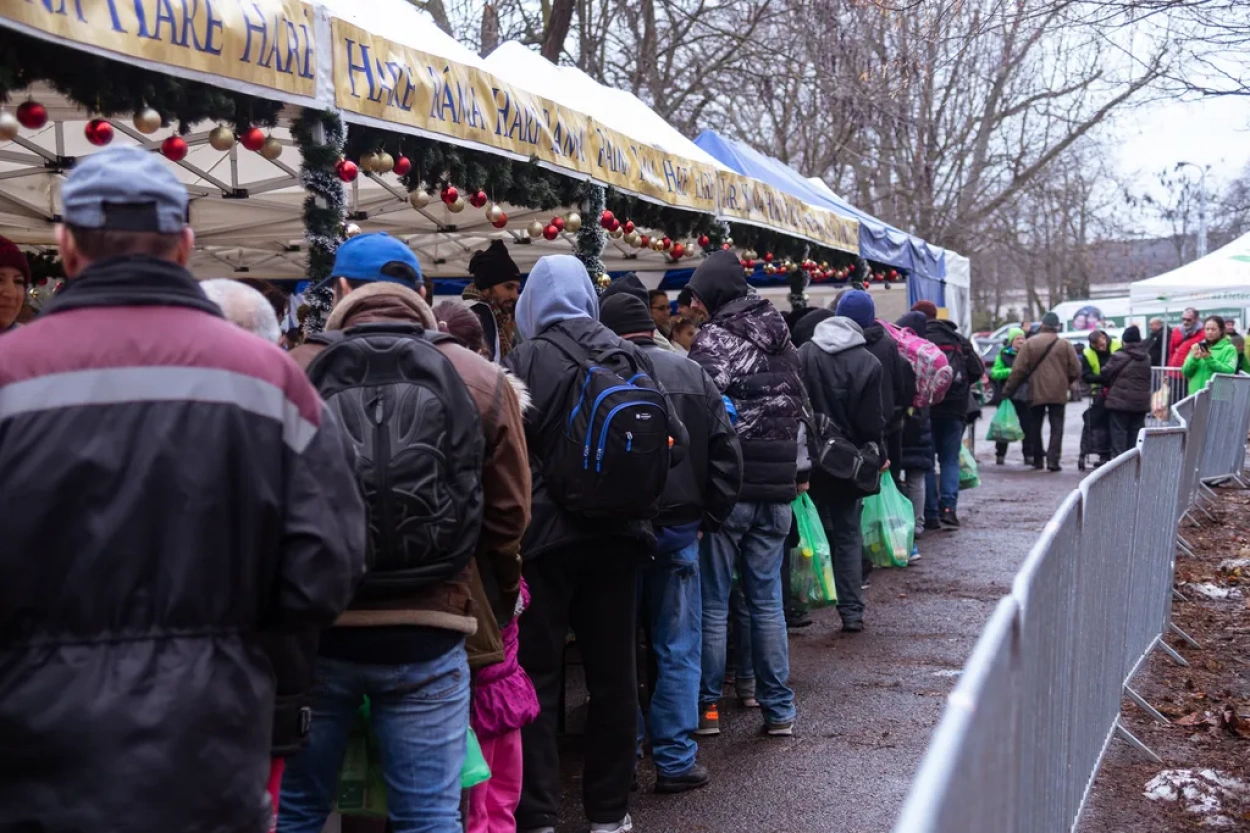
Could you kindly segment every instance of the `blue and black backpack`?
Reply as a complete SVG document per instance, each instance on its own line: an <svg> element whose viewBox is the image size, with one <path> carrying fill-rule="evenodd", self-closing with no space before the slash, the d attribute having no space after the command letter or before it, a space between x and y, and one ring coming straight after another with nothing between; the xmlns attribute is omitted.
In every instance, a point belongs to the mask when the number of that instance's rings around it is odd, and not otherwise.
<svg viewBox="0 0 1250 833"><path fill-rule="evenodd" d="M636 354L622 347L588 351L564 334L550 330L537 337L553 345L579 367L565 406L552 414L541 472L550 496L567 511L590 518L626 520L650 519L657 513L670 467L670 434L666 397L641 365Z"/></svg>

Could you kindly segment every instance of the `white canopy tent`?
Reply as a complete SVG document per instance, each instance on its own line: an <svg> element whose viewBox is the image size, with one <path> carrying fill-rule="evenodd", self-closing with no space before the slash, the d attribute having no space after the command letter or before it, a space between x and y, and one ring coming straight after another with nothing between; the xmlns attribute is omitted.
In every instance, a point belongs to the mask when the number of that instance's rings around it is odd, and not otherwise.
<svg viewBox="0 0 1250 833"><path fill-rule="evenodd" d="M1170 308L1183 304L1216 301L1250 301L1250 234L1246 234L1205 257L1158 276L1130 284L1130 299L1134 308L1147 307L1156 308L1162 304Z"/></svg>

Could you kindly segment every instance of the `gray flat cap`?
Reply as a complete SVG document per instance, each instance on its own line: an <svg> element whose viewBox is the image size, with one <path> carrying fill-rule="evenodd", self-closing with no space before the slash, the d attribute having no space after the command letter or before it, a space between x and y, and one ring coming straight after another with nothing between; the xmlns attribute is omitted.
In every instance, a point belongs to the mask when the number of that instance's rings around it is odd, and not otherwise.
<svg viewBox="0 0 1250 833"><path fill-rule="evenodd" d="M68 176L62 189L63 221L68 225L84 228L177 234L188 224L188 200L185 188L156 155L133 147L117 147L82 157Z"/></svg>

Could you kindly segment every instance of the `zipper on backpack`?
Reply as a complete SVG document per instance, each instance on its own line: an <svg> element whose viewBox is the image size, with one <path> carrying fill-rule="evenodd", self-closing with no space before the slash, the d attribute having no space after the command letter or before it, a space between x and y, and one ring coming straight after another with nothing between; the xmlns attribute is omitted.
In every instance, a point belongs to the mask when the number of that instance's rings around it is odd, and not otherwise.
<svg viewBox="0 0 1250 833"><path fill-rule="evenodd" d="M380 537L381 556L389 561L393 552L393 529L392 510L390 498L389 470L390 452L389 434L385 429L385 412L383 395L380 390L371 404L373 408L373 419L375 427L375 466L379 501L381 510Z"/></svg>
<svg viewBox="0 0 1250 833"><path fill-rule="evenodd" d="M646 406L663 410L657 403L642 401L630 401L616 406L609 411L602 426L596 459L596 473L601 473L602 461L605 451L608 430L611 421L615 414L625 408ZM632 435L627 432L627 436L631 437L632 444Z"/></svg>
<svg viewBox="0 0 1250 833"><path fill-rule="evenodd" d="M588 458L593 441L594 420L597 415L597 411L603 400L611 394L619 392L637 390L636 386L628 384L609 387L598 395L590 411L584 448L584 457Z"/></svg>
<svg viewBox="0 0 1250 833"><path fill-rule="evenodd" d="M567 429L571 429L574 420L581 408L584 402L586 391L591 381L593 372L602 368L592 365L587 368L586 375L578 401L571 413L568 422Z"/></svg>
<svg viewBox="0 0 1250 833"><path fill-rule="evenodd" d="M632 445L633 435L631 431L626 433L627 442L626 451L628 452L632 450Z"/></svg>

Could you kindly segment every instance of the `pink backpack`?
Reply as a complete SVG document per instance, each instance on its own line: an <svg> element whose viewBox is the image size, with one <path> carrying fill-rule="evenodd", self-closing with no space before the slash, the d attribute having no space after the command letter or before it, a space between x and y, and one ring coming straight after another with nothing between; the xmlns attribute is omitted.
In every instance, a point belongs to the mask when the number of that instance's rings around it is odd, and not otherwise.
<svg viewBox="0 0 1250 833"><path fill-rule="evenodd" d="M946 356L939 347L908 328L900 328L886 321L879 321L894 339L902 356L912 366L916 379L916 392L912 405L917 408L927 407L942 402L953 382L953 371Z"/></svg>

